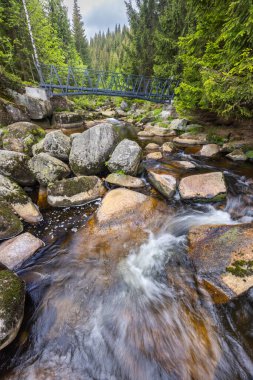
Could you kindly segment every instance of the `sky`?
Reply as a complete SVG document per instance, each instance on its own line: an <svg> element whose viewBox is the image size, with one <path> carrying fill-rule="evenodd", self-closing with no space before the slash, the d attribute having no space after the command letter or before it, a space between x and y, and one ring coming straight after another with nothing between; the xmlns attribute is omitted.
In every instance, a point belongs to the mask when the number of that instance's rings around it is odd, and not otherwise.
<svg viewBox="0 0 253 380"><path fill-rule="evenodd" d="M127 18L125 5L124 0L79 0L79 5L83 19L86 31L87 38L94 36L94 34L100 30L105 31L109 28L114 30L115 24L127 24ZM71 18L73 5L73 0L64 0L65 5L69 8L69 15Z"/></svg>

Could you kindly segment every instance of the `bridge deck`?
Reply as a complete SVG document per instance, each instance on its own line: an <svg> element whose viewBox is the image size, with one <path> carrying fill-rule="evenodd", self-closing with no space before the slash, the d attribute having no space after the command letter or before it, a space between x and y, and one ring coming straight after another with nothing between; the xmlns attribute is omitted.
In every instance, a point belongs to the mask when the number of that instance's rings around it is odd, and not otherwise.
<svg viewBox="0 0 253 380"><path fill-rule="evenodd" d="M143 76L103 71L98 71L69 67L57 67L53 65L41 65L41 70L40 74L41 80L40 86L48 90L52 96L56 95L60 96L93 95L103 95L124 97L141 99L161 103L173 100L175 87L177 86L178 82L172 79L148 78Z"/></svg>

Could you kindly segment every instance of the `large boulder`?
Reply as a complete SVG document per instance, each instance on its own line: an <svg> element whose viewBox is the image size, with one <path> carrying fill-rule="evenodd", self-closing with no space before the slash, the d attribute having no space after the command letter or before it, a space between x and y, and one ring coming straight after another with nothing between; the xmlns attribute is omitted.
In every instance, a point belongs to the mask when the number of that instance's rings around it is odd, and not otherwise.
<svg viewBox="0 0 253 380"><path fill-rule="evenodd" d="M0 350L1 350L12 342L16 337L22 322L24 313L25 295L25 284L16 274L2 266L1 265L0 272L0 337Z"/></svg>
<svg viewBox="0 0 253 380"><path fill-rule="evenodd" d="M54 112L52 123L54 126L64 128L68 128L79 127L83 125L86 118L87 112L69 112L63 111L65 112Z"/></svg>
<svg viewBox="0 0 253 380"><path fill-rule="evenodd" d="M54 131L47 134L43 141L43 148L44 152L48 153L53 156L62 160L67 161L69 156L71 146L70 142L70 138L60 131Z"/></svg>
<svg viewBox="0 0 253 380"><path fill-rule="evenodd" d="M23 219L29 223L35 223L39 222L43 219L37 207L33 203L32 201L21 187L13 181L6 177L0 174L0 199L9 203L16 213Z"/></svg>
<svg viewBox="0 0 253 380"><path fill-rule="evenodd" d="M148 173L148 178L151 183L154 187L157 190L163 195L167 198L171 198L175 193L177 184L177 182L174 176L168 174L156 172L153 170L149 170Z"/></svg>
<svg viewBox="0 0 253 380"><path fill-rule="evenodd" d="M28 166L28 162L30 157L22 153L11 151L4 150L0 150L0 174L9 177L18 183L23 186L27 186L35 184L35 178Z"/></svg>
<svg viewBox="0 0 253 380"><path fill-rule="evenodd" d="M42 99L32 96L30 96L26 94L21 94L16 92L12 92L12 95L17 103L18 104L24 106L27 110L29 117L34 120L40 120L51 116L53 112L51 102L47 99Z"/></svg>
<svg viewBox="0 0 253 380"><path fill-rule="evenodd" d="M13 211L6 203L2 202L0 202L0 240L10 239L19 234L23 231L23 227L22 223L18 217L17 217Z"/></svg>
<svg viewBox="0 0 253 380"><path fill-rule="evenodd" d="M237 295L253 286L253 224L252 224L228 225L207 225L191 228L188 235L189 243L189 254L195 265L198 271L202 275L206 275L209 277L217 278Z"/></svg>
<svg viewBox="0 0 253 380"><path fill-rule="evenodd" d="M141 147L135 142L127 139L123 139L117 146L113 152L111 157L107 165L110 172L122 171L126 174L132 175L136 175L137 173L140 162L142 151Z"/></svg>
<svg viewBox="0 0 253 380"><path fill-rule="evenodd" d="M54 207L58 207L77 206L85 204L95 200L101 197L105 194L105 189L102 182L98 177L94 176L79 176L81 177L72 178L54 182L48 186L48 203Z"/></svg>
<svg viewBox="0 0 253 380"><path fill-rule="evenodd" d="M99 124L82 133L80 136L78 136L73 140L69 158L71 168L73 172L77 175L88 175L99 174L104 167L105 163L114 149L118 141L118 137L116 132L111 124Z"/></svg>
<svg viewBox="0 0 253 380"><path fill-rule="evenodd" d="M45 186L58 180L60 180L69 176L70 172L68 165L56 158L46 153L40 153L32 158L29 162L29 167L32 172L37 180L40 184Z"/></svg>
<svg viewBox="0 0 253 380"><path fill-rule="evenodd" d="M0 125L2 126L6 126L13 123L20 121L29 121L30 119L24 107L19 107L15 104L5 100L4 99L0 99Z"/></svg>
<svg viewBox="0 0 253 380"><path fill-rule="evenodd" d="M138 178L128 175L116 173L112 173L106 177L105 181L110 184L122 187L133 188L140 188L145 186L145 184L143 180L139 178Z"/></svg>
<svg viewBox="0 0 253 380"><path fill-rule="evenodd" d="M5 133L3 137L3 148L6 150L10 150L18 152L28 154L30 157L32 154L32 146L40 141L45 135L45 131L39 127L35 124L28 122L17 122L6 127Z"/></svg>
<svg viewBox="0 0 253 380"><path fill-rule="evenodd" d="M208 145L204 145L200 151L200 155L204 157L212 157L217 156L217 155L220 151L220 147L216 144L206 144Z"/></svg>
<svg viewBox="0 0 253 380"><path fill-rule="evenodd" d="M210 201L216 201L224 199L226 196L226 186L224 177L223 173L219 172L213 172L211 173L201 174L189 176L184 178L180 181L179 187L179 191L182 198L186 200L189 199L201 200Z"/></svg>
<svg viewBox="0 0 253 380"><path fill-rule="evenodd" d="M31 234L26 232L18 236L1 244L0 245L0 262L2 263L10 269L17 269L27 260L34 255L36 251L44 246L43 240L42 241Z"/></svg>
<svg viewBox="0 0 253 380"><path fill-rule="evenodd" d="M103 255L109 260L117 261L129 253L130 250L140 244L148 238L148 231L152 230L154 233L159 230L172 211L163 203L154 198L149 197L143 194L127 189L119 188L109 191L102 201L101 205L97 211L85 226L76 234L74 243L70 248L73 253L77 252L82 258L86 256L95 257L99 255L100 260ZM85 250L82 248L85 244Z"/></svg>

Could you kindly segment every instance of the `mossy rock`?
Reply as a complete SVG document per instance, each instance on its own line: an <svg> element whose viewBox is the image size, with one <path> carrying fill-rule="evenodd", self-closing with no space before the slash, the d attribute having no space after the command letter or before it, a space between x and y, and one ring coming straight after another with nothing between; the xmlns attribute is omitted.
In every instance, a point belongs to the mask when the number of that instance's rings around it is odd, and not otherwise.
<svg viewBox="0 0 253 380"><path fill-rule="evenodd" d="M35 184L35 178L28 166L28 162L30 157L22 153L11 151L4 150L0 150L0 174L4 175L12 179L18 183L22 186L29 186Z"/></svg>
<svg viewBox="0 0 253 380"><path fill-rule="evenodd" d="M5 267L1 265L0 272L0 350L4 348L14 340L18 332L23 319L25 298L25 284L16 274L9 270Z"/></svg>
<svg viewBox="0 0 253 380"><path fill-rule="evenodd" d="M5 131L3 138L3 148L6 150L11 150L27 154L30 156L32 155L32 146L38 143L41 139L45 137L45 131L41 128L35 124L28 122L18 122L8 126Z"/></svg>
<svg viewBox="0 0 253 380"><path fill-rule="evenodd" d="M19 234L23 231L23 227L22 223L19 218L15 215L12 209L5 203L1 202L0 205L0 240L9 239Z"/></svg>

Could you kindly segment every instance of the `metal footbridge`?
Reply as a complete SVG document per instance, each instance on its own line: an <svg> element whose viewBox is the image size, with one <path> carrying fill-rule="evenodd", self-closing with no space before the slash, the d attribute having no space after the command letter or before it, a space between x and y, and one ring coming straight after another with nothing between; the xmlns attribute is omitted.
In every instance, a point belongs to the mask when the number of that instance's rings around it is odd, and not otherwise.
<svg viewBox="0 0 253 380"><path fill-rule="evenodd" d="M40 65L38 69L40 77L40 87L46 89L50 96L60 96L95 95L118 96L122 97L140 99L158 103L171 102L174 96L174 92L179 82L172 78L162 79L154 77L150 78L140 75L135 75L115 72L101 71L71 67L63 67L52 65Z"/></svg>

